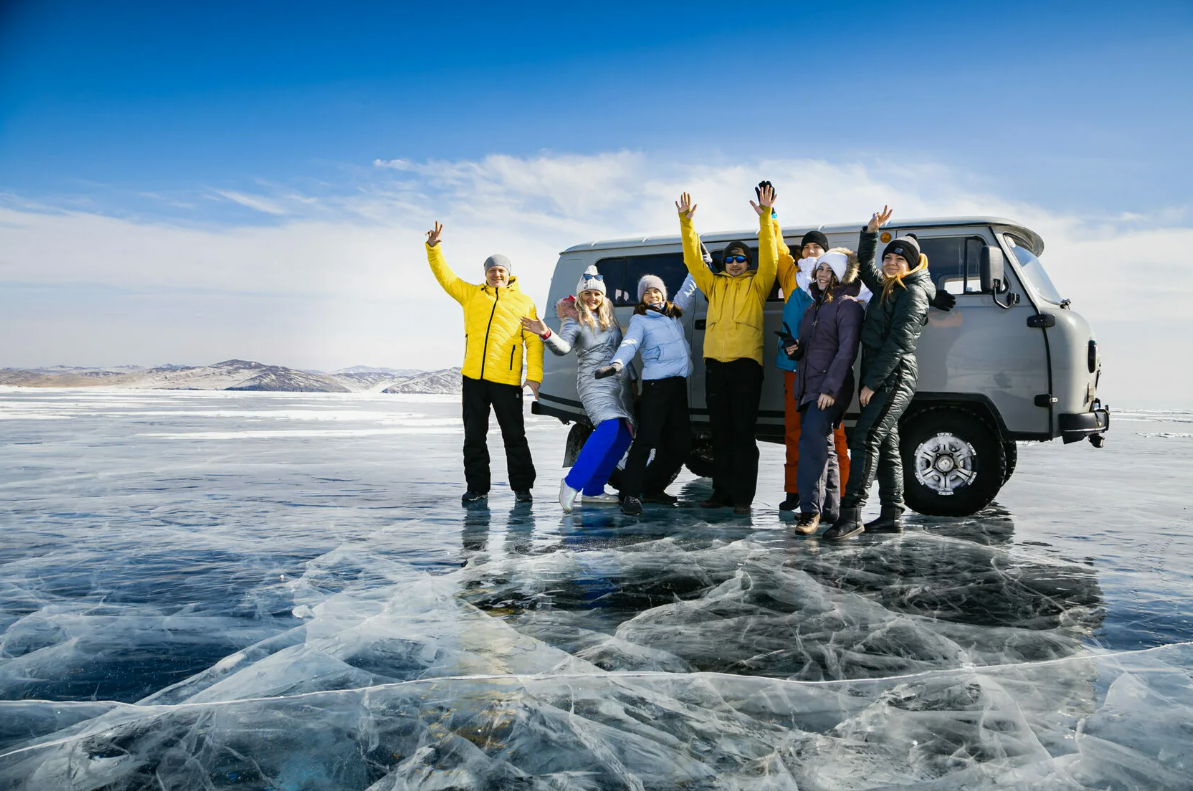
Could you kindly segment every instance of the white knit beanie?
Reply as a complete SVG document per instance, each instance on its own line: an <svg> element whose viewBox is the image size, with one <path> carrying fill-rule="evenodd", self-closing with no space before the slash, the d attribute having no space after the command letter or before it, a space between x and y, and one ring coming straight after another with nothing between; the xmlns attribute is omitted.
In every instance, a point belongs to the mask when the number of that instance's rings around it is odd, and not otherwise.
<svg viewBox="0 0 1193 791"><path fill-rule="evenodd" d="M575 295L578 296L585 290L598 291L603 294L607 293L605 284L602 276L595 265L591 265L585 270L578 282L576 288Z"/></svg>
<svg viewBox="0 0 1193 791"><path fill-rule="evenodd" d="M814 273L815 269L826 263L829 265L839 281L843 281L849 265L849 259L845 254L838 252L826 252L818 258L812 271Z"/></svg>
<svg viewBox="0 0 1193 791"><path fill-rule="evenodd" d="M657 276L648 274L643 276L639 281L638 286L638 301L642 302L646 291L651 288L658 289L663 295L664 302L668 296L666 286L662 279Z"/></svg>

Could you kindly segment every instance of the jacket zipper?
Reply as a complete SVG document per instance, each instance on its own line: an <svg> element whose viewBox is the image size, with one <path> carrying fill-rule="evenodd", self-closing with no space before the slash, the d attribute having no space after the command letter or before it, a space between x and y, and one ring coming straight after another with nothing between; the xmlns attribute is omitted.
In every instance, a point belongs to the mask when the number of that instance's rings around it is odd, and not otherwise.
<svg viewBox="0 0 1193 791"><path fill-rule="evenodd" d="M512 372L513 366L514 355L517 349L517 343L511 348L509 368Z"/></svg>
<svg viewBox="0 0 1193 791"><path fill-rule="evenodd" d="M484 343L482 349L482 364L479 378L483 380L485 365L487 361L487 347L491 325L495 311L497 303L500 297L500 289L495 287L495 299L494 304L491 310L491 314L486 329Z"/></svg>

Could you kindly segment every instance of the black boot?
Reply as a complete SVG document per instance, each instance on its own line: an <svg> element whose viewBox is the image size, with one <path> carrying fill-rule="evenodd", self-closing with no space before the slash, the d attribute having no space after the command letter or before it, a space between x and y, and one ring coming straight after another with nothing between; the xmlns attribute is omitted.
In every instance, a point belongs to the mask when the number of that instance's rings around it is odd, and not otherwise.
<svg viewBox="0 0 1193 791"><path fill-rule="evenodd" d="M787 497L779 506L780 511L795 512L799 507L800 498L798 493L787 492Z"/></svg>
<svg viewBox="0 0 1193 791"><path fill-rule="evenodd" d="M893 533L902 532L904 527L903 518L903 509L895 507L882 507L879 518L865 524L865 531L872 533Z"/></svg>
<svg viewBox="0 0 1193 791"><path fill-rule="evenodd" d="M859 508L846 508L842 507L837 521L821 536L824 540L833 541L842 540L864 532L866 528L861 519L861 512Z"/></svg>

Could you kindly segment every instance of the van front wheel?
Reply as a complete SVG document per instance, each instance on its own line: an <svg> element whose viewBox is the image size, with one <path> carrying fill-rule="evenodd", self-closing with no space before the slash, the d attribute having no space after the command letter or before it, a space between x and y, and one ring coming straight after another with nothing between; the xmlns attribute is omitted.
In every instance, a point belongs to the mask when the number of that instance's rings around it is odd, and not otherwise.
<svg viewBox="0 0 1193 791"><path fill-rule="evenodd" d="M1006 478L1006 457L1004 448L994 429L978 415L962 409L942 407L919 412L900 425L901 453L904 470L905 499L909 507L922 514L944 516L966 516L980 511L993 500Z"/></svg>

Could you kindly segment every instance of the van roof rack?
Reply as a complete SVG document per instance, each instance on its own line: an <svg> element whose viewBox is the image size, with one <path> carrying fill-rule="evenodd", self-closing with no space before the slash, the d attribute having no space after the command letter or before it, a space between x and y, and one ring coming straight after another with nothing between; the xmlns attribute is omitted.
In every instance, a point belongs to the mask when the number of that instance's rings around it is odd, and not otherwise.
<svg viewBox="0 0 1193 791"><path fill-rule="evenodd" d="M883 228L898 231L909 231L926 227L988 225L1015 232L1024 238L1032 252L1038 256L1043 253L1044 243L1039 235L1019 223L1009 219L991 216L955 217L910 219L892 223ZM590 250L653 246L672 246L682 243L679 235L632 237L598 241L575 245L565 250L560 254ZM783 237L801 236L811 230L818 230L827 234L840 233L857 233L862 226L859 222L843 224L804 226L782 226ZM754 238L757 230L744 230L703 233L700 238L707 244Z"/></svg>

